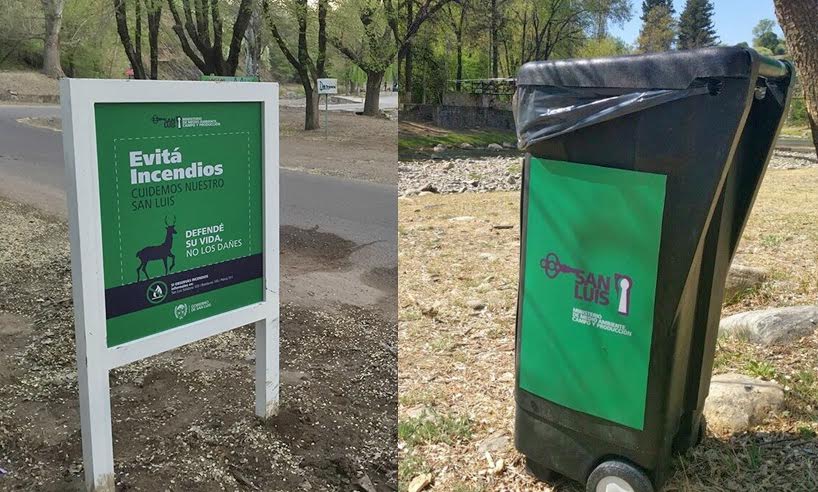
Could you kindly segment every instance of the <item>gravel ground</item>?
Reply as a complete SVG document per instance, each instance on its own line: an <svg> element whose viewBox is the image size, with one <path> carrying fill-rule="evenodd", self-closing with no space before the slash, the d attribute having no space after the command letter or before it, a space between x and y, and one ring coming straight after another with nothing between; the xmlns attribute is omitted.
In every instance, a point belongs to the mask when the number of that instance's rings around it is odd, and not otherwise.
<svg viewBox="0 0 818 492"><path fill-rule="evenodd" d="M410 196L426 192L437 193L450 193L504 191L517 191L520 187L522 164L522 157L497 157L476 159L464 158L449 160L436 160L436 159L400 162L398 168L400 178L399 187L401 196ZM795 169L818 166L818 160L815 155L788 151L775 151L769 166L774 169Z"/></svg>
<svg viewBox="0 0 818 492"><path fill-rule="evenodd" d="M288 303L281 306L282 401L279 415L264 422L253 414L254 336L252 326L238 329L111 371L112 412L117 490L184 491L253 490L347 491L373 484L367 491L385 492L396 488L396 374L395 321L384 320L379 311L346 306L327 306L319 309ZM0 369L0 490L83 491L69 252L66 225L23 206L0 200ZM324 249L314 248L303 252L327 259ZM294 267L284 258L281 271Z"/></svg>

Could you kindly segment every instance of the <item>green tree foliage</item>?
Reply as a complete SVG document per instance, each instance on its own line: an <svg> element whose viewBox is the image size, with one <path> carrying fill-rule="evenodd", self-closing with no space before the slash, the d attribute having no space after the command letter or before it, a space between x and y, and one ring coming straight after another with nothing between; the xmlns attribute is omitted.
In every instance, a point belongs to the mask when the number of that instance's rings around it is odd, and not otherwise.
<svg viewBox="0 0 818 492"><path fill-rule="evenodd" d="M42 53L38 53L44 36L44 30L42 18L36 13L39 8L33 0L5 0L0 2L0 66L10 62L34 64L40 66Z"/></svg>
<svg viewBox="0 0 818 492"><path fill-rule="evenodd" d="M620 26L632 18L631 4L630 0L590 0L587 4L589 9L592 13L592 37L598 40L602 40L608 36L608 28L609 22Z"/></svg>
<svg viewBox="0 0 818 492"><path fill-rule="evenodd" d="M643 0L642 5L642 14L641 19L643 23L647 22L649 13L653 8L658 7L665 7L671 16L676 13L673 4L673 0Z"/></svg>
<svg viewBox="0 0 818 492"><path fill-rule="evenodd" d="M711 0L687 0L685 7L679 19L678 49L691 49L716 45L718 40L713 22L713 14L714 8Z"/></svg>
<svg viewBox="0 0 818 492"><path fill-rule="evenodd" d="M637 41L638 47L638 51L642 53L667 51L672 48L673 42L676 37L677 24L670 11L665 6L656 6L650 10L641 31Z"/></svg>
<svg viewBox="0 0 818 492"><path fill-rule="evenodd" d="M781 55L787 52L785 41L774 32L776 26L776 22L770 19L763 19L752 29L753 39L753 47L763 54L770 55ZM764 50L762 53L762 47Z"/></svg>
<svg viewBox="0 0 818 492"><path fill-rule="evenodd" d="M396 13L390 10L392 6L390 0L347 0L340 5L336 12L338 20L329 34L330 41L334 47L367 74L364 114L373 116L379 114L379 97L385 74L394 61L399 49L397 35L393 26L397 24Z"/></svg>
<svg viewBox="0 0 818 492"><path fill-rule="evenodd" d="M631 52L630 47L621 39L608 36L601 39L591 38L577 51L577 56L581 58L598 58L603 57L625 55Z"/></svg>
<svg viewBox="0 0 818 492"><path fill-rule="evenodd" d="M441 103L445 91L460 91L464 85L455 81L460 80L493 78L494 73L494 55L497 55L497 75L502 78L515 76L520 66L528 61L576 57L590 57L623 54L631 50L621 41L604 34L609 24L619 24L631 17L630 0L508 0L492 4L489 0L460 0L446 6L423 26L412 43L413 74L409 83L408 73L404 73L402 96L405 100L418 103ZM492 34L492 16L497 26L496 34Z"/></svg>

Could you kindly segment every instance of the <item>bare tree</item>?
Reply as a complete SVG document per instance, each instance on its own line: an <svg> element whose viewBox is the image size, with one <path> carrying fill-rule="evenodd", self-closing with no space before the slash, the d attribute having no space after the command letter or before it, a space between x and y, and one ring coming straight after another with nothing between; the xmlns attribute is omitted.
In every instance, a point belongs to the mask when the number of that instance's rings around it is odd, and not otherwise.
<svg viewBox="0 0 818 492"><path fill-rule="evenodd" d="M787 45L797 67L804 90L806 106L811 129L813 144L818 154L818 28L818 0L774 0L777 17L785 35Z"/></svg>
<svg viewBox="0 0 818 492"><path fill-rule="evenodd" d="M160 27L162 8L162 0L113 0L115 18L119 37L136 79L158 79L158 38ZM142 18L143 8L144 6L148 27L149 57L150 61L149 72L145 67L142 55ZM132 4L134 9L134 31L132 40L128 23L128 4Z"/></svg>
<svg viewBox="0 0 818 492"><path fill-rule="evenodd" d="M43 71L45 75L54 78L58 78L64 76L60 61L60 32L62 24L62 16L65 0L41 0L41 3L45 18L45 32L43 58Z"/></svg>
<svg viewBox="0 0 818 492"><path fill-rule="evenodd" d="M266 18L273 37L284 55L297 72L305 92L306 101L305 122L305 130L314 130L320 128L319 117L319 96L317 92L317 78L325 76L326 48L327 39L326 30L326 18L328 6L328 0L318 0L318 26L317 55L314 62L309 51L307 33L310 8L307 0L295 0L295 14L298 26L298 42L297 51L294 55L287 42L281 34L276 23L271 14L268 0L264 0L263 4Z"/></svg>
<svg viewBox="0 0 818 492"><path fill-rule="evenodd" d="M242 42L244 35L253 13L253 0L241 0L233 27L227 57L223 52L223 44L224 29L219 0L181 0L183 18L178 9L178 0L166 0L175 23L173 29L179 39L183 51L202 73L208 75L235 75L238 65Z"/></svg>

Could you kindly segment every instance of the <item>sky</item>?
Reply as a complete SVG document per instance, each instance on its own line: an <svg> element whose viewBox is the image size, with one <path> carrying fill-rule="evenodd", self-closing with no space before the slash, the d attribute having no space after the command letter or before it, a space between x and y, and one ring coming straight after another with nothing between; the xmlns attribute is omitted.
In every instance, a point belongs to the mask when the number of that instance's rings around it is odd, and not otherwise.
<svg viewBox="0 0 818 492"><path fill-rule="evenodd" d="M729 45L733 45L743 41L752 44L752 30L759 20L766 18L777 21L773 5L773 0L713 0L714 8L714 25L721 42ZM633 16L631 20L622 26L613 25L609 27L611 35L618 37L630 44L635 44L641 27L641 0L631 0ZM673 0L677 18L684 8L685 0ZM776 28L777 34L782 35L780 28Z"/></svg>

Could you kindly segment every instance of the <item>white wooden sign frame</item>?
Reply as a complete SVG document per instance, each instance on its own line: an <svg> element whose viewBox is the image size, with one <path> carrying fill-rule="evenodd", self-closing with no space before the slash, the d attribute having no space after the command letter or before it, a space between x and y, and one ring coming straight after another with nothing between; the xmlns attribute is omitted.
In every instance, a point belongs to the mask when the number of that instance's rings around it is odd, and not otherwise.
<svg viewBox="0 0 818 492"><path fill-rule="evenodd" d="M86 487L92 491L113 491L115 483L111 418L109 371L114 368L251 323L255 324L256 369L255 376L255 413L264 419L277 414L279 399L279 135L278 84L264 83L66 79L61 80L63 138L69 218L83 458ZM159 103L163 102L257 102L262 104L263 208L263 260L264 292L262 302L254 304L109 348L106 342L106 311L104 290L100 200L94 105L98 103Z"/></svg>

